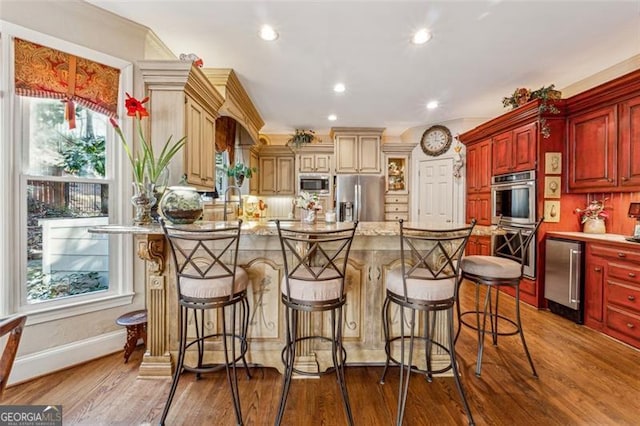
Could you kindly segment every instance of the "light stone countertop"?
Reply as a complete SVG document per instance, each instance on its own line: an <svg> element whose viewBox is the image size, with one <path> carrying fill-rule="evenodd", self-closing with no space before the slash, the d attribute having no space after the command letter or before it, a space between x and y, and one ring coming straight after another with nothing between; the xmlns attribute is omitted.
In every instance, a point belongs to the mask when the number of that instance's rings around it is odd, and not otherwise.
<svg viewBox="0 0 640 426"><path fill-rule="evenodd" d="M594 242L613 243L634 249L640 250L640 243L636 242L628 241L625 239L627 236L616 234L604 233L606 234L596 234L580 232L562 232L554 231L552 232L547 232L545 237L558 237L573 240L588 242Z"/></svg>
<svg viewBox="0 0 640 426"><path fill-rule="evenodd" d="M145 226L127 225L117 225L113 224L93 227L89 229L89 233L112 234L137 234L141 235L154 234L163 234L162 228L157 224L153 224ZM366 236L395 236L399 235L399 226L398 222L359 222L355 235ZM242 233L248 235L273 236L277 236L277 229L274 221L264 220L254 220L244 221L242 225ZM324 222L319 222L315 225L303 225L298 221L281 221L281 227L313 227L317 229L334 229L339 228L342 223L325 224ZM473 231L473 235L488 236L492 234L493 227L489 226L476 226ZM205 228L219 222L197 222L194 225ZM463 227L465 224L448 224L444 229L449 228ZM443 229L442 226L433 226L429 229ZM419 225L417 223L405 223L409 226Z"/></svg>

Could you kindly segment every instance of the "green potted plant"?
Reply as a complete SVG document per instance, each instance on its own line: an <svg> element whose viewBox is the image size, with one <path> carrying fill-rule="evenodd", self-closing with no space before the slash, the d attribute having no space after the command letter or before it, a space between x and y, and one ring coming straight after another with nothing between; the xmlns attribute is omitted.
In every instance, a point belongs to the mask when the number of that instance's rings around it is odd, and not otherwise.
<svg viewBox="0 0 640 426"><path fill-rule="evenodd" d="M245 178L252 179L253 173L257 173L257 168L247 166L243 163L237 162L234 166L230 166L226 165L222 168L228 177L233 177L237 186L242 186Z"/></svg>
<svg viewBox="0 0 640 426"><path fill-rule="evenodd" d="M511 96L503 98L502 102L504 107L510 107L514 109L532 100L538 99L541 101L538 108L538 114L541 127L540 131L543 137L547 139L550 135L550 128L545 117L541 117L543 113L548 112L554 114L559 114L560 110L550 101L562 98L561 97L561 92L555 89L555 84L550 85L533 91L525 88L517 88Z"/></svg>
<svg viewBox="0 0 640 426"><path fill-rule="evenodd" d="M314 130L295 129L295 134L288 140L287 145L292 146L296 149L298 149L302 146L313 142L313 140L317 140L320 142L322 141L316 137Z"/></svg>

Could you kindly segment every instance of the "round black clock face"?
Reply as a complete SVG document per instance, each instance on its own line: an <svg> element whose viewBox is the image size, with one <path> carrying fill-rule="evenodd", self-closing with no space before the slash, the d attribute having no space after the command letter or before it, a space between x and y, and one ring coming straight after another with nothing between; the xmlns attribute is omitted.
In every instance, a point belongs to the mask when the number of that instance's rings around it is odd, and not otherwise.
<svg viewBox="0 0 640 426"><path fill-rule="evenodd" d="M452 144L452 135L448 128L440 125L434 125L424 132L420 141L421 147L424 153L431 156L438 156L446 152Z"/></svg>

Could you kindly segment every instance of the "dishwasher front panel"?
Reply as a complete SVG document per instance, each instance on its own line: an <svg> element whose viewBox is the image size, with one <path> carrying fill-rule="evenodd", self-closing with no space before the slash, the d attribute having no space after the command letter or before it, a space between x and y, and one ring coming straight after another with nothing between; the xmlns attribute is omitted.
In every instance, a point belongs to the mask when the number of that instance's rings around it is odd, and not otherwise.
<svg viewBox="0 0 640 426"><path fill-rule="evenodd" d="M581 305L583 244L579 242L554 239L548 238L546 242L545 271L545 298L574 310L581 310Z"/></svg>

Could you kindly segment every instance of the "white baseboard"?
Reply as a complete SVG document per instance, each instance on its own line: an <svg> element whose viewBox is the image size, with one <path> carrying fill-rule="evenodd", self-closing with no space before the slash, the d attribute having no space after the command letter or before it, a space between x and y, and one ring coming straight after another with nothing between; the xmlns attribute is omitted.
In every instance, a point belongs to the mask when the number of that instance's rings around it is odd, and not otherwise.
<svg viewBox="0 0 640 426"><path fill-rule="evenodd" d="M126 339L126 330L123 329L67 344L16 358L7 385L17 384L57 371L101 357L115 352L123 350Z"/></svg>

